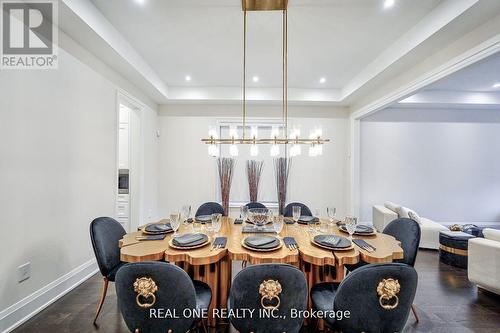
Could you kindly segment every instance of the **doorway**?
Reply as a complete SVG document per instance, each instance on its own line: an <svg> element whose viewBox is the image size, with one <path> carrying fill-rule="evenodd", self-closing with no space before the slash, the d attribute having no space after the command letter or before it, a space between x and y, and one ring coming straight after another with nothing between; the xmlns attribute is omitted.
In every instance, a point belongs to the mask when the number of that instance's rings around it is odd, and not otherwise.
<svg viewBox="0 0 500 333"><path fill-rule="evenodd" d="M141 173L142 167L141 162L142 130L142 115L143 105L132 98L122 93L118 93L117 105L118 113L117 172L118 176L116 209L116 218L127 231L137 230L137 227L141 225L141 206L142 188Z"/></svg>

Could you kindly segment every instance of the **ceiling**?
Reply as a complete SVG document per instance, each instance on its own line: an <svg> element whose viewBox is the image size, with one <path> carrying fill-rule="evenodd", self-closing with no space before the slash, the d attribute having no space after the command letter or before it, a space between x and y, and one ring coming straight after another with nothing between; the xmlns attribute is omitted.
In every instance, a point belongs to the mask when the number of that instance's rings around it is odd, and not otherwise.
<svg viewBox="0 0 500 333"><path fill-rule="evenodd" d="M460 108L489 109L500 109L500 52L450 75L428 86L417 93L399 102L398 106L412 107L441 108Z"/></svg>
<svg viewBox="0 0 500 333"><path fill-rule="evenodd" d="M289 103L294 104L321 104L353 107L388 87L402 75L420 65L425 69L425 62L455 41L500 16L500 0L396 0L393 7L385 8L383 0L289 0L289 76ZM240 103L242 98L243 18L241 0L61 0L60 27L70 37L146 94L157 104L205 102L222 103ZM252 102L281 103L282 67L281 12L248 12L247 72L247 99ZM258 76L258 82L254 82L253 76Z"/></svg>
<svg viewBox="0 0 500 333"><path fill-rule="evenodd" d="M168 86L196 86L225 87L242 86L243 29L243 14L239 0L145 0L143 6L132 0L91 0L95 5L145 59ZM398 0L396 8L384 9L383 0L289 0L289 86L297 88L324 88L341 89L346 85L383 51L400 37L401 33L409 30L438 4L440 0ZM248 86L281 87L282 81L281 12L248 12ZM253 83L252 76L259 76L258 84ZM193 81L185 82L185 75L190 75ZM319 83L321 77L327 78L324 84Z"/></svg>

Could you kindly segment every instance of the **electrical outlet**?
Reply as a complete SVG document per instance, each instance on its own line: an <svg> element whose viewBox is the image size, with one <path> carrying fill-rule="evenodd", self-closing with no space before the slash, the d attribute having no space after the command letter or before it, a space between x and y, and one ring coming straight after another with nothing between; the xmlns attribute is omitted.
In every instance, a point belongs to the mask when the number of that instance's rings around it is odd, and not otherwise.
<svg viewBox="0 0 500 333"><path fill-rule="evenodd" d="M30 278L31 274L31 263L29 262L26 263L18 267L18 282L21 282L26 280Z"/></svg>

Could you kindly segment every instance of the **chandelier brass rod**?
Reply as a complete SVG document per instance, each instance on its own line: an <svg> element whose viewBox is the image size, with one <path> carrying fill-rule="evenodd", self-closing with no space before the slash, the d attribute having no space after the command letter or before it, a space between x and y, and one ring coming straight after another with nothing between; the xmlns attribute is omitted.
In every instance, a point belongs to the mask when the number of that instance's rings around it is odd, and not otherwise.
<svg viewBox="0 0 500 333"><path fill-rule="evenodd" d="M243 35L244 33L243 40L243 123L242 136L244 140L246 136L246 81L246 58L247 36L247 11L245 8L244 13L244 30Z"/></svg>

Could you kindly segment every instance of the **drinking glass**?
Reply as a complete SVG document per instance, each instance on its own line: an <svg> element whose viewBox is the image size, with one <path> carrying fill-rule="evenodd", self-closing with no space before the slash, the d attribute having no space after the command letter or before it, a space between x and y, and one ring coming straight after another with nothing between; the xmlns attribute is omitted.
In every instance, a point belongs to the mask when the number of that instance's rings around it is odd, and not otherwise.
<svg viewBox="0 0 500 333"><path fill-rule="evenodd" d="M300 218L301 214L301 207L299 206L293 206L292 209L292 217L294 222L297 223Z"/></svg>
<svg viewBox="0 0 500 333"><path fill-rule="evenodd" d="M284 223L284 216L282 215L278 215L274 217L273 222L273 227L278 236L278 238L283 229Z"/></svg>
<svg viewBox="0 0 500 333"><path fill-rule="evenodd" d="M332 206L328 206L330 207L327 207L327 212L330 222L330 226L333 226L335 221L336 212L336 208Z"/></svg>
<svg viewBox="0 0 500 333"><path fill-rule="evenodd" d="M215 213L211 215L212 224L212 228L215 234L216 237L221 228L222 224L222 214L218 213Z"/></svg>
<svg viewBox="0 0 500 333"><path fill-rule="evenodd" d="M180 225L180 215L182 215L178 212L175 212L170 214L170 222L171 226L174 231L174 235L173 236L174 238L178 236L177 230L179 229Z"/></svg>
<svg viewBox="0 0 500 333"><path fill-rule="evenodd" d="M202 223L195 218L194 220L193 218L192 229L193 227L193 232L196 233L200 233L202 230Z"/></svg>
<svg viewBox="0 0 500 333"><path fill-rule="evenodd" d="M349 237L352 241L352 237L355 231L357 226L358 220L356 217L348 216L345 219L345 223L346 229L349 235Z"/></svg>
<svg viewBox="0 0 500 333"><path fill-rule="evenodd" d="M183 205L182 208L182 215L184 220L184 224L188 224L188 219L190 218L191 212L191 206L189 205Z"/></svg>
<svg viewBox="0 0 500 333"><path fill-rule="evenodd" d="M320 220L317 225L318 227L317 231L322 234L326 234L328 231L329 226L325 221L320 219Z"/></svg>

